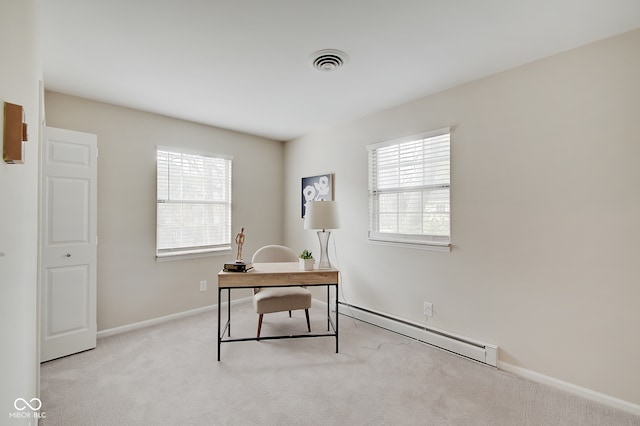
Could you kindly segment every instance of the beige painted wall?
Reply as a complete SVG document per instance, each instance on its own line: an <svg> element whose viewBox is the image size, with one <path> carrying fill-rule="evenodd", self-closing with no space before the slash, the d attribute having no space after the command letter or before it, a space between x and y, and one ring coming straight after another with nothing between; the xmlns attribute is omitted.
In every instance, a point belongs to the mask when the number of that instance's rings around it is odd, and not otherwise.
<svg viewBox="0 0 640 426"><path fill-rule="evenodd" d="M20 397L27 399L38 397L39 363L37 349L37 221L39 110L39 82L41 75L35 17L35 0L3 2L0 15L0 75L0 101L23 105L29 130L29 141L26 145L25 165L9 165L0 159L0 252L5 254L0 260L0 340L2 347L0 354L0 423L5 422L10 412L15 412L14 401ZM28 424L28 419L14 419L11 424Z"/></svg>
<svg viewBox="0 0 640 426"><path fill-rule="evenodd" d="M299 217L300 177L329 172L335 173L335 197L340 203L343 228L332 233L343 275L343 296L347 302L424 324L422 301L433 302L435 316L428 321L430 325L501 346L498 360L640 405L640 338L640 96L640 30L571 51L286 143L285 243L292 246L308 246L317 250L317 239L311 231L304 231ZM374 245L367 242L367 144L452 125L452 252L447 253Z"/></svg>
<svg viewBox="0 0 640 426"><path fill-rule="evenodd" d="M278 142L56 93L47 92L45 98L47 125L97 134L99 151L98 172L98 288L97 297L98 331L215 304L217 299L216 276L223 263L235 259L235 253L205 258L156 262L155 255L156 189L156 145L173 146L233 156L233 238L242 225L246 228L245 255L249 256L262 245L282 242L282 219L283 144ZM208 292L199 292L200 280L208 280ZM237 291L236 297L249 295Z"/></svg>

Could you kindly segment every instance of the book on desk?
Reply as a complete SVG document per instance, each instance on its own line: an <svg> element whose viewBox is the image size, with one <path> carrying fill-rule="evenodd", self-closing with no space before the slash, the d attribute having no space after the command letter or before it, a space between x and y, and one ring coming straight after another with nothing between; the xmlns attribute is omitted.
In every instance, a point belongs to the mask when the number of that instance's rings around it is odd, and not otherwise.
<svg viewBox="0 0 640 426"><path fill-rule="evenodd" d="M252 263L242 262L236 262L232 263L225 263L223 267L223 271L226 272L247 272L253 269L253 265Z"/></svg>

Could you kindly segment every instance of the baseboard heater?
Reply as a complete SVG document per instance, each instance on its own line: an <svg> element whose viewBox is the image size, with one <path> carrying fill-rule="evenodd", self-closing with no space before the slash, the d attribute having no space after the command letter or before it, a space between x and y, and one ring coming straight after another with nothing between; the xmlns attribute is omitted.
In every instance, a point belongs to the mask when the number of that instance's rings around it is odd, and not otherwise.
<svg viewBox="0 0 640 426"><path fill-rule="evenodd" d="M453 353L497 368L498 346L481 342L462 336L457 335L433 328L424 326L386 314L338 301L339 313L383 328Z"/></svg>

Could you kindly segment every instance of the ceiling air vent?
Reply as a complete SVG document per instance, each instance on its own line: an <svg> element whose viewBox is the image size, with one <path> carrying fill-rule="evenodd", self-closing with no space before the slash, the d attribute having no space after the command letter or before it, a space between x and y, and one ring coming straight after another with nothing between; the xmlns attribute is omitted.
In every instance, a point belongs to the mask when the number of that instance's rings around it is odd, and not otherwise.
<svg viewBox="0 0 640 426"><path fill-rule="evenodd" d="M337 50L329 49L321 50L314 53L311 58L312 60L312 66L317 70L326 72L330 71L334 71L342 67L346 62L347 56L344 52Z"/></svg>

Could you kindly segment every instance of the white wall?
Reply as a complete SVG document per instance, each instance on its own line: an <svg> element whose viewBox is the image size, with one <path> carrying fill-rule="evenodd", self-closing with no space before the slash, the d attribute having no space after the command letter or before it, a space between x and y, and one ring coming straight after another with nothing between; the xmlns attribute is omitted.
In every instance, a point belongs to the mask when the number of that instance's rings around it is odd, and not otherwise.
<svg viewBox="0 0 640 426"><path fill-rule="evenodd" d="M299 217L300 177L335 172L335 197L341 205L342 229L332 232L343 274L344 298L350 303L423 323L423 300L435 304L430 325L500 346L501 361L640 405L640 338L640 219L640 30L571 51L286 143L285 242L291 246L305 246L317 250L318 244L314 232L304 231ZM447 253L374 245L367 243L367 144L414 134L452 125L452 252Z"/></svg>
<svg viewBox="0 0 640 426"><path fill-rule="evenodd" d="M45 98L47 125L97 134L99 151L98 170L98 291L97 295L98 331L215 304L217 300L216 275L224 263L235 259L235 250L227 255L195 259L155 262L156 186L156 145L173 146L233 156L233 237L244 225L246 238L243 254L249 258L261 245L282 243L283 227L282 209L283 143L247 135L47 91ZM199 292L200 280L208 280L208 292ZM236 298L249 295L236 292Z"/></svg>
<svg viewBox="0 0 640 426"><path fill-rule="evenodd" d="M41 72L36 39L35 0L3 2L0 8L0 65L0 100L24 106L29 130L29 141L26 145L26 162L22 165L10 165L0 160L0 251L6 254L0 258L0 340L2 347L0 351L0 415L5 423L9 412L15 412L14 401L18 398L30 399L38 396L37 321L37 230L38 152L39 92L38 88ZM28 424L28 419L12 419L13 424Z"/></svg>

